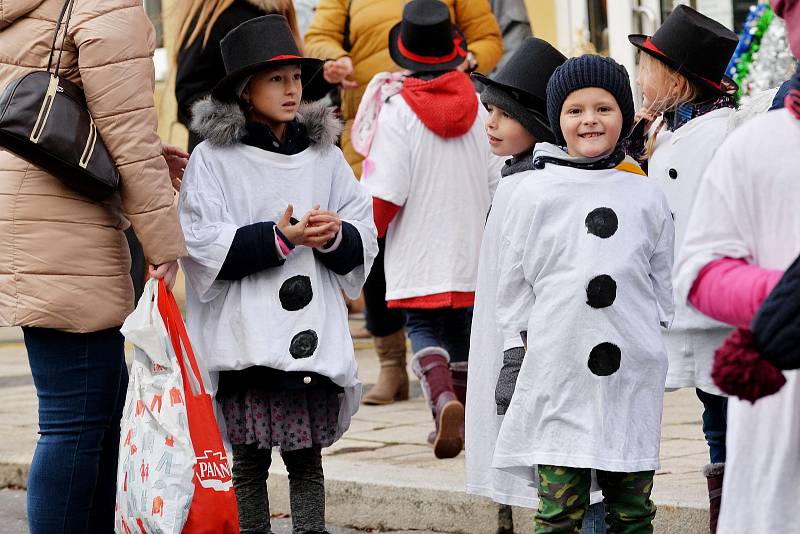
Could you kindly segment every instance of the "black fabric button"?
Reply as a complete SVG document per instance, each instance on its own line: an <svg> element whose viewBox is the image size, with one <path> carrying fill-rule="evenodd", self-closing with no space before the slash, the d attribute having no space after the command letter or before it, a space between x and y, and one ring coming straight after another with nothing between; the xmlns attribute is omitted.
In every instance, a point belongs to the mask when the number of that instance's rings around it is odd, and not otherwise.
<svg viewBox="0 0 800 534"><path fill-rule="evenodd" d="M596 346L591 350L588 362L588 366L591 372L598 376L608 376L613 374L619 369L621 360L621 352L618 346L608 342L604 342Z"/></svg>
<svg viewBox="0 0 800 534"><path fill-rule="evenodd" d="M618 228L618 219L616 214L611 208L605 207L601 207L593 210L586 216L585 225L589 233L604 239L613 236Z"/></svg>
<svg viewBox="0 0 800 534"><path fill-rule="evenodd" d="M678 173L676 169L672 168L670 168L668 172L669 175L673 180L678 178Z"/></svg>
<svg viewBox="0 0 800 534"><path fill-rule="evenodd" d="M302 275L296 275L284 281L279 290L279 299L283 308L288 311L296 311L302 309L310 303L313 297L312 285L309 277Z"/></svg>
<svg viewBox="0 0 800 534"><path fill-rule="evenodd" d="M591 280L586 288L587 298L587 304L592 307L597 309L609 307L614 303L616 297L617 285L612 277L604 274L596 277Z"/></svg>
<svg viewBox="0 0 800 534"><path fill-rule="evenodd" d="M312 330L306 330L295 335L291 341L289 351L292 357L296 359L302 359L312 356L317 347L318 341L318 335Z"/></svg>

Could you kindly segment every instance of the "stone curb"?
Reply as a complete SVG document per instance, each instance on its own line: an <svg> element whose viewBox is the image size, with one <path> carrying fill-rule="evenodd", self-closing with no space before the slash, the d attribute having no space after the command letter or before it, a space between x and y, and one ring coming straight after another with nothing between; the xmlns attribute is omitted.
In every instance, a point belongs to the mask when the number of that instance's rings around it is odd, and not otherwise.
<svg viewBox="0 0 800 534"><path fill-rule="evenodd" d="M497 531L497 505L486 499L465 494L461 489L444 490L336 479L326 477L326 517L329 524L363 529L374 528L385 530L415 529L457 534L489 534ZM707 534L708 510L673 504L659 504L654 529L658 534ZM271 512L290 512L287 475L281 466L270 474L269 489ZM25 488L30 464L22 461L0 459L0 488ZM514 534L533 534L533 509L514 508Z"/></svg>

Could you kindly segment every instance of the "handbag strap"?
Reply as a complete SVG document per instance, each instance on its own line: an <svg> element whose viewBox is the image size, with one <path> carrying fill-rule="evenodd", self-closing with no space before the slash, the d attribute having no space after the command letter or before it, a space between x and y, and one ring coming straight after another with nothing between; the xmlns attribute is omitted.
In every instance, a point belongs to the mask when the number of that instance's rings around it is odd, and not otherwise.
<svg viewBox="0 0 800 534"><path fill-rule="evenodd" d="M343 48L346 52L350 53L352 49L352 45L350 37L351 14L352 0L348 0L346 8L346 16L344 25L343 38Z"/></svg>
<svg viewBox="0 0 800 534"><path fill-rule="evenodd" d="M66 0L61 11L55 28L53 40L49 57L47 71L51 72L53 57L55 52L57 39L60 27L66 13L66 17L64 31L54 72L52 74L58 76L60 65L69 23L71 17L74 0Z"/></svg>

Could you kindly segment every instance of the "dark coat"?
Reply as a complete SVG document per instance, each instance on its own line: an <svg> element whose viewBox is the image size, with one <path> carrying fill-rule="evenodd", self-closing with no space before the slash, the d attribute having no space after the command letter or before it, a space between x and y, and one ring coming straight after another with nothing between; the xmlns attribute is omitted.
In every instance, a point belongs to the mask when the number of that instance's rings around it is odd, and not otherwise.
<svg viewBox="0 0 800 534"><path fill-rule="evenodd" d="M768 360L781 370L790 370L800 368L800 256L793 263L785 272L781 279L761 306L752 324L756 347L763 358Z"/></svg>
<svg viewBox="0 0 800 534"><path fill-rule="evenodd" d="M195 102L208 95L214 87L226 74L219 42L232 30L244 22L260 16L277 13L272 0L235 0L233 4L218 17L209 35L208 41L203 47L204 29L189 47L182 48L178 56L175 93L178 105L178 120L188 128L191 121L191 107ZM303 100L310 101L318 100L327 94L333 86L325 83L315 83L313 93L304 93ZM189 132L189 148L190 152L202 139L193 132Z"/></svg>
<svg viewBox="0 0 800 534"><path fill-rule="evenodd" d="M191 118L191 104L210 93L211 89L226 75L219 44L222 38L230 31L245 21L275 12L267 7L271 2L255 0L237 0L219 16L212 29L207 43L203 46L204 30L189 47L182 48L178 56L175 92L178 105L178 120L188 128Z"/></svg>

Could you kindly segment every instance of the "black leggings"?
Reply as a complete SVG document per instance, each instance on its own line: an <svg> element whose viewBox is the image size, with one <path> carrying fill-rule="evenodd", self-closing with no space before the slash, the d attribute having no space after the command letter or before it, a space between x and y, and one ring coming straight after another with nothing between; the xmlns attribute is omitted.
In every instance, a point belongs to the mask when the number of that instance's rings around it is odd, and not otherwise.
<svg viewBox="0 0 800 534"><path fill-rule="evenodd" d="M384 266L384 260L385 238L378 238L379 250L363 288L365 303L366 329L375 337L383 337L394 333L405 326L405 318L403 312L399 309L388 309L386 302L386 286Z"/></svg>
<svg viewBox="0 0 800 534"><path fill-rule="evenodd" d="M290 505L294 533L308 534L325 532L325 490L320 447L312 447L292 451L280 452L288 473ZM237 500L241 534L271 534L269 503L266 484L271 462L271 449L259 449L256 444L239 445L233 444L233 482Z"/></svg>

